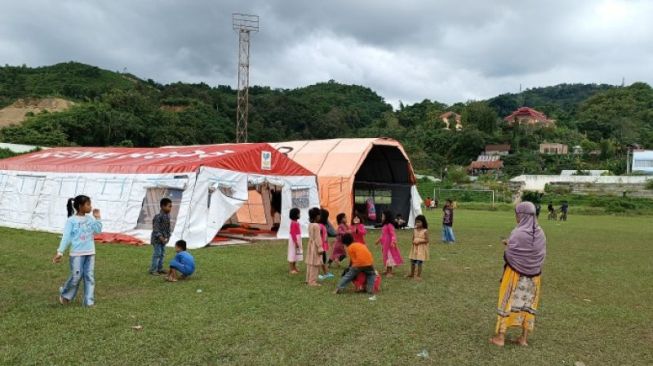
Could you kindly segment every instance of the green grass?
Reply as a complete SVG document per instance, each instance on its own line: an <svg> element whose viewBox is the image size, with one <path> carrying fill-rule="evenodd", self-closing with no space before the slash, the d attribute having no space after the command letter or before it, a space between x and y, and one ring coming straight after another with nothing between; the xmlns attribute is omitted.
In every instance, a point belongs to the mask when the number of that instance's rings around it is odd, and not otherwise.
<svg viewBox="0 0 653 366"><path fill-rule="evenodd" d="M384 280L377 302L371 302L362 294L332 295L333 283L316 289L302 285L303 278L286 275L285 244L279 243L194 250L198 271L190 280L174 284L164 283L161 278L145 275L152 249L117 245L98 245L96 264L96 308L84 309L77 302L65 308L56 303L57 290L67 275L67 264L49 264L59 238L55 235L0 228L0 250L3 254L0 312L0 364L117 364L121 365L198 364L242 365L259 364L331 365L350 364L379 365L573 365L576 360L589 365L653 365L653 226L649 217L571 216L569 223L542 222L548 238L548 255L543 274L543 293L536 328L527 349L507 345L503 350L487 344L494 328L498 286L502 268L502 247L498 240L512 229L514 218L510 213L458 210L455 230L461 243L451 246L433 243L421 284L398 277ZM432 215L431 237L438 238L439 210ZM407 256L410 231L400 232L402 253ZM429 351L429 360L415 356L423 350ZM378 232L367 237L372 243ZM143 331L131 329L141 324Z"/></svg>

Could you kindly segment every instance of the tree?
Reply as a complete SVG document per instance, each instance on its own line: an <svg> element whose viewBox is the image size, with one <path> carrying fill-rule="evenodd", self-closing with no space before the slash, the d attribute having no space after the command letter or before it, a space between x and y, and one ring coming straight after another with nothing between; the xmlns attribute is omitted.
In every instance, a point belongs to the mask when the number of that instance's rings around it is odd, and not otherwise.
<svg viewBox="0 0 653 366"><path fill-rule="evenodd" d="M495 132L498 117L495 111L483 102L469 102L465 107L461 116L463 124L463 126L476 126L479 130L488 134L492 134Z"/></svg>

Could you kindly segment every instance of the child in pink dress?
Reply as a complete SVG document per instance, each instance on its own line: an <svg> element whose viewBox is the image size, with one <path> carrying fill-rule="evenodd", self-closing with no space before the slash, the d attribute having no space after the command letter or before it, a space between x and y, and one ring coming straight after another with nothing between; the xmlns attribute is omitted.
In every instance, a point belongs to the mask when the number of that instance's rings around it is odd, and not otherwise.
<svg viewBox="0 0 653 366"><path fill-rule="evenodd" d="M359 215L358 214L354 214L352 221L351 229L351 233L354 239L354 243L359 243L366 244L365 240L366 230Z"/></svg>
<svg viewBox="0 0 653 366"><path fill-rule="evenodd" d="M339 268L341 262L346 258L346 250L344 245L342 242L342 236L345 234L350 233L350 229L347 224L346 215L347 214L341 213L337 215L337 220L338 226L337 231L336 242L335 240L333 251L329 260L329 265L331 265L334 261Z"/></svg>
<svg viewBox="0 0 653 366"><path fill-rule="evenodd" d="M300 210L297 208L291 208L289 215L290 220L291 218L290 231L290 235L288 245L287 259L289 263L289 270L290 274L297 274L300 272L297 268L296 263L303 260L303 253L301 233L301 227L298 221L300 217Z"/></svg>
<svg viewBox="0 0 653 366"><path fill-rule="evenodd" d="M321 209L320 221L319 225L322 242L322 247L324 251L322 254L323 263L321 266L322 271L322 275L318 275L319 280L331 279L336 277L328 270L327 261L327 255L329 248L327 226L329 214L328 210L324 209Z"/></svg>
<svg viewBox="0 0 653 366"><path fill-rule="evenodd" d="M383 258L383 263L387 270L383 274L390 277L395 275L392 273L393 267L403 264L403 260L400 252L397 246L397 242L394 225L392 221L392 213L386 210L382 215L382 233L380 238L376 242L377 246L381 242Z"/></svg>

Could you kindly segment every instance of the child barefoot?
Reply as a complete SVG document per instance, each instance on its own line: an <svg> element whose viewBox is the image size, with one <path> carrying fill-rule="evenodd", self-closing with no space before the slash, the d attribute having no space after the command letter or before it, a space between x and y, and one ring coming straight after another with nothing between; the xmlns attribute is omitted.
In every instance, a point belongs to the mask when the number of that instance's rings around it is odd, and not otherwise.
<svg viewBox="0 0 653 366"><path fill-rule="evenodd" d="M366 230L359 215L360 214L355 213L352 219L351 233L354 239L354 242L366 244L365 240Z"/></svg>
<svg viewBox="0 0 653 366"><path fill-rule="evenodd" d="M169 264L170 268L166 280L170 282L177 282L177 275L176 271L179 271L181 274L180 279L184 279L190 276L195 270L195 263L194 259L192 255L186 251L187 243L183 240L178 240L175 244L175 250L177 253L174 258Z"/></svg>
<svg viewBox="0 0 653 366"><path fill-rule="evenodd" d="M421 280L422 268L423 262L429 259L429 251L428 247L429 243L428 230L428 225L424 215L418 215L415 220L415 230L414 230L412 247L408 258L411 260L411 273L405 277L411 278L415 276L415 280ZM414 272L417 267L417 273Z"/></svg>
<svg viewBox="0 0 653 366"><path fill-rule="evenodd" d="M95 285L94 274L95 255L94 234L101 232L100 211L97 209L93 210L89 196L80 195L68 202L68 208L69 217L65 224L63 236L56 254L53 259L53 263L60 263L67 248L71 245L70 254L70 275L59 291L59 302L66 305L75 298L80 282L84 280L84 296L83 305L89 307L94 305L94 289ZM87 214L93 211L93 217ZM73 208L76 213L72 216Z"/></svg>
<svg viewBox="0 0 653 366"><path fill-rule="evenodd" d="M389 210L382 213L382 235L376 242L377 246L380 242L382 246L383 264L387 270L383 273L389 277L394 276L393 272L393 267L403 264L403 260L397 245L397 243L394 225L392 218L392 214Z"/></svg>
<svg viewBox="0 0 653 366"><path fill-rule="evenodd" d="M317 281L318 277L319 267L323 264L322 259L322 253L323 253L319 222L320 220L320 208L313 208L309 210L309 218L310 222L308 230L309 230L309 238L307 248L306 262L307 268L306 283L310 286L321 286Z"/></svg>
<svg viewBox="0 0 653 366"><path fill-rule="evenodd" d="M303 254L301 232L301 227L298 221L300 217L300 210L297 208L292 208L289 213L289 218L291 219L290 230L290 236L288 246L287 259L289 263L289 270L290 274L297 274L300 272L297 268L296 263L303 260Z"/></svg>

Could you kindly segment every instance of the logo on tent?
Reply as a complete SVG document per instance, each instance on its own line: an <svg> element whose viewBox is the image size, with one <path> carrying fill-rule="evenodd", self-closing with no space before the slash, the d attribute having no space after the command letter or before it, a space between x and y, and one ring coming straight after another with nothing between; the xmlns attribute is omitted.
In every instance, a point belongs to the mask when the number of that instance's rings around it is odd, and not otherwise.
<svg viewBox="0 0 653 366"><path fill-rule="evenodd" d="M272 153L269 151L262 151L261 154L261 169L264 170L271 170L272 168Z"/></svg>

